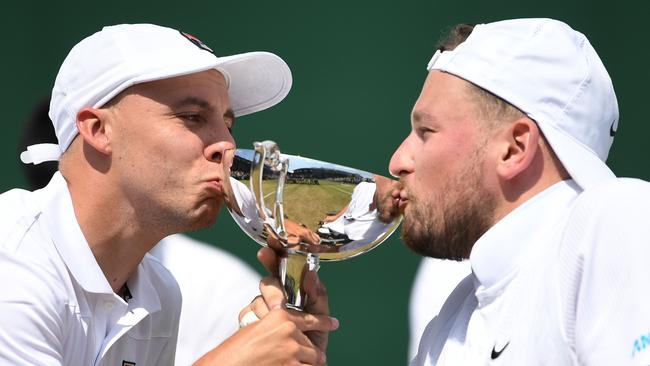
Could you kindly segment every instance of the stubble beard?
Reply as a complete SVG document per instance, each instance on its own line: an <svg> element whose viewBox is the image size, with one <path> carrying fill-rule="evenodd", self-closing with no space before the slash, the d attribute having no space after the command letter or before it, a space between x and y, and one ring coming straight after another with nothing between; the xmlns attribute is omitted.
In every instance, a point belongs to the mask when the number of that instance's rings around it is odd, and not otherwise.
<svg viewBox="0 0 650 366"><path fill-rule="evenodd" d="M171 203L161 204L156 210L152 210L149 214L149 222L153 230L163 230L167 236L175 233L192 232L207 228L215 223L222 207L223 202L218 199L216 201L208 200L202 202L197 206L190 208L184 207L179 203L169 204Z"/></svg>
<svg viewBox="0 0 650 366"><path fill-rule="evenodd" d="M402 228L402 239L410 249L423 256L442 259L461 260L468 258L474 244L492 225L497 200L495 196L484 188L481 184L483 178L479 168L479 159L469 159L470 163L443 187L439 190L440 194L422 198L409 195L409 201Z"/></svg>
<svg viewBox="0 0 650 366"><path fill-rule="evenodd" d="M199 210L193 211L189 215L185 213L185 229L182 231L195 231L207 228L214 224L216 221L224 204L223 199L218 199L214 202L210 201L203 204L210 205L210 208L202 207Z"/></svg>

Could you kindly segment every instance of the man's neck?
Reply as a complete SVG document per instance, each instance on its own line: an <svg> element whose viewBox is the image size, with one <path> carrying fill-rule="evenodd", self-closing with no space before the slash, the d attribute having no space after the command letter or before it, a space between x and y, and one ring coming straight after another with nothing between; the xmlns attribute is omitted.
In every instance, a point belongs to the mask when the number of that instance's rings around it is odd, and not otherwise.
<svg viewBox="0 0 650 366"><path fill-rule="evenodd" d="M494 223L498 222L504 217L533 197L557 183L563 180L560 176L553 174L548 174L542 176L532 184L521 185L517 186L511 186L511 190L509 192L505 192L503 199L495 211Z"/></svg>
<svg viewBox="0 0 650 366"><path fill-rule="evenodd" d="M108 192L91 184L77 184L68 182L75 215L84 236L98 264L114 292L119 294L128 279L137 269L144 256L165 235L143 228L137 217L135 210L114 197L119 197L119 193ZM92 192L86 190L93 186Z"/></svg>

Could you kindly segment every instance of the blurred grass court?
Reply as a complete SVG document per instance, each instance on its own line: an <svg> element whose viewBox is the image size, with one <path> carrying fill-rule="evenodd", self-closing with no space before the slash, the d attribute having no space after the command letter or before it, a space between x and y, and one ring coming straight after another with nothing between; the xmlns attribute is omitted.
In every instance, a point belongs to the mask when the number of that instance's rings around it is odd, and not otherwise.
<svg viewBox="0 0 650 366"><path fill-rule="evenodd" d="M349 203L353 191L356 185L354 184L324 180L319 180L317 184L285 183L284 193L283 197L284 201L284 211L286 218L296 221L305 225L311 230L315 231L319 228L318 221L323 219L327 214L337 213L341 210ZM273 210L275 199L275 194L277 187L277 181L269 180L263 181L263 191L265 195L264 201L267 209ZM248 187L249 187L249 180L240 180Z"/></svg>

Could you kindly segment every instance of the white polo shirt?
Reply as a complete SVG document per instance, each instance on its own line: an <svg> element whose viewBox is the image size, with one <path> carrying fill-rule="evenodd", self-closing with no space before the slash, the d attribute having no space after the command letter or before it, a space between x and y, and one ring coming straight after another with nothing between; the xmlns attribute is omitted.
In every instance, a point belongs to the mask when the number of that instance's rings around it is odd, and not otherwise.
<svg viewBox="0 0 650 366"><path fill-rule="evenodd" d="M458 284L472 272L469 260L460 261L436 259L437 258L424 257L420 262L413 281L409 302L409 333L408 360L412 359L417 353L419 342L424 330L427 325L439 312L448 297Z"/></svg>
<svg viewBox="0 0 650 366"><path fill-rule="evenodd" d="M429 323L421 340L418 353L410 365L650 365L650 293L648 285L650 274L650 184L635 179L614 179L606 183L583 192L572 182L561 182L539 194L506 216L479 239L472 250L470 257L473 273L462 281L446 301L438 317Z"/></svg>
<svg viewBox="0 0 650 366"><path fill-rule="evenodd" d="M57 172L46 188L33 192L15 189L0 195L0 365L173 365L181 304L179 288L171 275L156 259L147 254L127 283L132 297L127 303L114 293L97 263L76 221L67 185L61 174ZM111 212L106 212L106 219L111 220Z"/></svg>

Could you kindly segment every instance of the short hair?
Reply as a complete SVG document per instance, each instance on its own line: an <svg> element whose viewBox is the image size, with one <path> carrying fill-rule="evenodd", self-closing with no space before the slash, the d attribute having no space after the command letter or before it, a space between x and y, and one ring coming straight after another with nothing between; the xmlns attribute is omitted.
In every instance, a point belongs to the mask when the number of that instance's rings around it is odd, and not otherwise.
<svg viewBox="0 0 650 366"><path fill-rule="evenodd" d="M478 110L482 117L489 123L488 127L493 127L502 121L512 121L525 116L526 114L514 106L498 96L468 81L471 96L475 99ZM454 26L449 30L447 35L439 43L437 49L441 51L451 51L466 40L473 31L474 25L466 23L461 23Z"/></svg>
<svg viewBox="0 0 650 366"><path fill-rule="evenodd" d="M457 46L465 41L473 31L474 25L467 23L459 23L451 28L447 33L445 37L439 41L437 48L440 52L454 50Z"/></svg>

